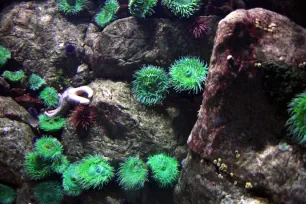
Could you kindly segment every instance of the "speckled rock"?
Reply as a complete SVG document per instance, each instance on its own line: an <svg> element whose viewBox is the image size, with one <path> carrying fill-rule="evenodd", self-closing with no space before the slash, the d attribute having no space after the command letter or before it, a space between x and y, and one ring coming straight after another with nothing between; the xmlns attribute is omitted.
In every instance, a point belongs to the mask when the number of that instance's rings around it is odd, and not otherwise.
<svg viewBox="0 0 306 204"><path fill-rule="evenodd" d="M195 201L206 199L206 203L219 203L227 195L233 199L234 203L239 203L241 196L250 197L250 195L267 200L272 203L305 203L306 198L305 169L305 155L303 149L286 138L287 104L295 94L302 92L305 88L306 70L301 64L306 61L306 30L292 22L287 18L278 14L262 9L253 9L249 10L238 10L230 14L219 23L217 32L202 104L197 121L188 139L188 145L194 153L190 152L185 162L175 196L177 204L198 203ZM226 59L229 55L233 57L233 61Z"/></svg>
<svg viewBox="0 0 306 204"><path fill-rule="evenodd" d="M134 72L142 66L149 64L157 65L166 68L176 59L182 56L189 55L199 56L203 60L209 60L213 43L215 29L218 21L217 17L210 16L211 22L211 27L207 36L201 40L194 40L189 30L190 22L177 19L172 20L168 19L154 19L154 18L142 20L134 17L130 17L118 20L106 27L102 33L95 25L90 25L87 31L85 41L86 54L96 76L107 77L113 79L130 80Z"/></svg>
<svg viewBox="0 0 306 204"><path fill-rule="evenodd" d="M75 74L84 54L84 50L82 46L85 32L84 32L87 27L86 23L75 22L60 13L57 8L56 0L52 0L48 1L33 1L20 3L16 3L5 8L1 14L0 19L0 44L10 49L12 53L12 58L18 62L23 68L23 70L31 73L35 73L45 77L48 81L55 80L56 73L60 69L62 69L67 77L71 77ZM65 46L69 44L76 46L76 53L72 57L71 55L67 56L65 52Z"/></svg>
<svg viewBox="0 0 306 204"><path fill-rule="evenodd" d="M180 109L180 107L172 103L170 99L165 101L165 105L148 108L140 104L131 96L129 84L120 82L113 82L109 80L96 80L89 85L95 92L92 103L97 109L97 122L90 129L87 133L78 133L69 123L63 133L62 140L66 153L71 156L78 157L88 154L100 153L113 160L120 160L129 156L134 156L138 155L143 158L145 158L153 153L162 152L168 153L180 159L184 158L187 152L185 144L188 134L192 127L196 118L196 110L199 104L196 102L193 104L184 99L176 99L176 101L186 102L185 109Z"/></svg>
<svg viewBox="0 0 306 204"><path fill-rule="evenodd" d="M26 153L32 150L33 146L32 139L34 135L30 127L26 122L26 118L29 118L28 114L26 110L16 104L11 98L5 97L0 97L1 106L6 108L1 110L0 119L0 177L0 181L8 184L20 186L24 182L25 178L23 167L24 159ZM2 105L5 104L5 106Z"/></svg>

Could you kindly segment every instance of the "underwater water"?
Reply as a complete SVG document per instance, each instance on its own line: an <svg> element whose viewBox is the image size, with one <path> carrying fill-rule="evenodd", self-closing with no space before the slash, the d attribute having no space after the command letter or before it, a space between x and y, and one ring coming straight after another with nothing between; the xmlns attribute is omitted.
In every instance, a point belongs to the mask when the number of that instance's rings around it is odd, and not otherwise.
<svg viewBox="0 0 306 204"><path fill-rule="evenodd" d="M137 0L0 0L0 203L7 204L217 204L306 204L306 40L305 1L292 0Z"/></svg>

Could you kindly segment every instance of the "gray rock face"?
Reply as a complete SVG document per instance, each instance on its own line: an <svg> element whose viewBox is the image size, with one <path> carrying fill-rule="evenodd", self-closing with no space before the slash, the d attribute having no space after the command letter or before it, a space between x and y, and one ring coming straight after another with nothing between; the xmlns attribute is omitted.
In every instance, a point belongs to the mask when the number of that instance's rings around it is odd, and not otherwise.
<svg viewBox="0 0 306 204"><path fill-rule="evenodd" d="M12 5L6 8L1 15L0 28L0 44L10 49L12 53L13 59L19 62L23 66L23 70L36 73L44 77L49 81L56 76L57 70L62 68L66 76L72 77L76 72L77 66L81 64L81 61L84 55L84 50L82 46L84 36L84 32L87 27L87 24L69 22L68 18L58 12L56 0L52 0L45 2L29 2ZM69 44L76 46L76 54L72 56L67 56L65 53L65 46Z"/></svg>
<svg viewBox="0 0 306 204"><path fill-rule="evenodd" d="M6 108L1 110L0 119L0 177L0 181L10 184L17 185L22 185L25 179L24 170L23 171L24 158L27 152L32 151L33 146L32 139L34 135L30 127L25 122L25 118L30 117L26 110L16 104L11 98L7 97L0 97L1 106ZM10 117L12 118L6 117L8 112Z"/></svg>
<svg viewBox="0 0 306 204"><path fill-rule="evenodd" d="M142 66L149 64L157 65L167 68L175 60L182 56L189 55L199 56L205 60L209 59L210 54L213 43L213 35L217 21L217 17L206 17L211 19L211 28L207 38L201 41L193 39L188 29L189 23L178 20L160 19L151 19L141 20L133 17L118 20L105 28L102 32L93 25L90 25L86 34L85 45L86 43L86 55L89 57L89 61L96 76L101 76L116 79L130 80L134 72Z"/></svg>
<svg viewBox="0 0 306 204"><path fill-rule="evenodd" d="M114 82L107 80L98 80L93 82L89 85L95 92L93 99L92 105L97 108L98 121L93 125L88 133L78 135L74 128L68 124L67 128L63 131L62 141L65 150L68 155L75 157L80 157L89 154L99 153L104 155L112 160L120 160L129 156L138 156L145 158L154 153L164 152L181 159L186 156L186 145L179 140L185 140L188 138L181 139L182 135L187 135L195 118L187 114L185 111L191 111L186 104L186 110L180 110L179 107L172 104L165 105L165 108L160 107L150 108L144 107L132 98L129 85L121 82ZM193 107L196 114L195 107Z"/></svg>
<svg viewBox="0 0 306 204"><path fill-rule="evenodd" d="M295 144L288 145L281 143L286 138L287 105L294 95L301 92L305 89L306 70L300 66L306 59L306 30L292 22L287 18L278 14L262 9L252 9L250 10L238 10L230 14L219 23L207 81L204 93L204 97L197 121L188 139L188 145L195 154L190 152L184 163L179 183L176 187L175 196L176 202L181 204L196 203L201 199L205 203L218 203L229 197L234 203L238 203L243 195L246 197L255 196L273 203L305 203L306 198L305 173L305 151ZM226 61L229 55L233 56L234 62Z"/></svg>

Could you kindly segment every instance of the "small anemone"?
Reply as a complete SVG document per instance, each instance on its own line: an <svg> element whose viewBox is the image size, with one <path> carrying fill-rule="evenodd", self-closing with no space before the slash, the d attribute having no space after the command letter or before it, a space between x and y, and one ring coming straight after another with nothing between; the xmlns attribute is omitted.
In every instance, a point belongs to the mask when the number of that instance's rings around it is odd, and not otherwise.
<svg viewBox="0 0 306 204"><path fill-rule="evenodd" d="M290 116L288 120L287 121L286 125L288 128L291 138L301 145L306 146L306 91L303 93L299 94L294 98L292 100L289 104L288 107L288 111Z"/></svg>
<svg viewBox="0 0 306 204"><path fill-rule="evenodd" d="M45 114L42 114L38 117L39 121L39 125L41 129L47 132L52 132L61 130L65 125L66 123L66 119L59 116L51 117L46 116Z"/></svg>
<svg viewBox="0 0 306 204"><path fill-rule="evenodd" d="M20 81L25 78L25 75L23 71L21 70L13 72L9 71L6 71L2 74L3 78L7 79L12 82L16 82Z"/></svg>
<svg viewBox="0 0 306 204"><path fill-rule="evenodd" d="M37 185L34 190L34 194L36 201L40 204L60 204L63 198L63 194L62 189L60 183L59 183L55 181L45 181L47 182L43 182Z"/></svg>
<svg viewBox="0 0 306 204"><path fill-rule="evenodd" d="M162 4L166 6L169 10L170 9L173 14L179 17L185 17L187 18L191 16L197 11L200 9L201 5L201 0L162 0Z"/></svg>
<svg viewBox="0 0 306 204"><path fill-rule="evenodd" d="M10 50L2 46L0 46L0 67L6 64L7 60L8 60L12 57L11 56Z"/></svg>
<svg viewBox="0 0 306 204"><path fill-rule="evenodd" d="M39 76L35 74L31 74L29 78L29 83L31 91L32 90L37 90L41 88L44 84L46 84L45 80L43 79Z"/></svg>
<svg viewBox="0 0 306 204"><path fill-rule="evenodd" d="M169 186L173 185L176 180L177 180L179 174L178 165L179 167L178 162L175 158L167 156L163 154L158 154L148 158L147 165L151 168L153 175L154 180L162 187Z"/></svg>
<svg viewBox="0 0 306 204"><path fill-rule="evenodd" d="M91 155L82 159L78 165L78 181L83 188L83 189L96 188L101 188L111 180L114 175L114 169L110 165L104 158L103 156L99 155Z"/></svg>
<svg viewBox="0 0 306 204"><path fill-rule="evenodd" d="M104 7L101 10L96 16L95 18L95 22L101 27L103 28L104 27L112 22L116 19L115 14L118 8L119 8L119 4L117 0L107 0L105 3Z"/></svg>
<svg viewBox="0 0 306 204"><path fill-rule="evenodd" d="M120 164L120 168L117 174L119 179L120 185L121 186L126 190L136 190L143 187L148 175L148 169L146 165L142 160L137 157L131 157L127 159L124 163Z"/></svg>
<svg viewBox="0 0 306 204"><path fill-rule="evenodd" d="M59 101L58 93L54 88L50 87L47 87L40 93L39 98L41 98L42 99L47 107L56 107L58 105Z"/></svg>
<svg viewBox="0 0 306 204"><path fill-rule="evenodd" d="M27 154L25 158L25 171L28 177L34 180L38 180L46 177L50 175L51 173L51 167L50 162L43 159L38 156L37 153L33 152L31 152Z"/></svg>
<svg viewBox="0 0 306 204"><path fill-rule="evenodd" d="M175 61L175 62L170 68L170 78L173 86L175 90L179 92L183 91L187 91L192 92L196 94L202 90L202 83L205 82L207 73L208 71L208 66L198 59L199 58L193 57L183 57L180 59Z"/></svg>
<svg viewBox="0 0 306 204"><path fill-rule="evenodd" d="M16 195L14 191L11 187L1 184L0 185L0 203L5 204L9 204L13 203L16 197Z"/></svg>
<svg viewBox="0 0 306 204"><path fill-rule="evenodd" d="M141 18L145 18L146 16L150 16L154 13L153 9L156 5L158 1L156 0L129 0L129 4L128 5L130 13L134 16Z"/></svg>
<svg viewBox="0 0 306 204"><path fill-rule="evenodd" d="M63 186L65 194L69 195L70 196L78 196L80 195L82 191L82 187L79 185L78 180L78 170L79 166L76 164L72 164L64 171L63 176Z"/></svg>
<svg viewBox="0 0 306 204"><path fill-rule="evenodd" d="M72 125L77 129L81 129L88 130L90 126L96 122L96 116L97 116L95 107L89 106L78 105L71 113L69 117L69 120Z"/></svg>
<svg viewBox="0 0 306 204"><path fill-rule="evenodd" d="M39 139L38 139L35 144L35 150L40 157L44 159L51 160L59 159L61 157L63 149L61 144L56 138L48 137L43 137Z"/></svg>
<svg viewBox="0 0 306 204"><path fill-rule="evenodd" d="M58 7L60 11L67 15L73 15L77 14L83 10L84 10L86 5L88 2L88 0L57 0Z"/></svg>
<svg viewBox="0 0 306 204"><path fill-rule="evenodd" d="M132 83L132 92L137 101L145 105L150 105L148 106L154 105L159 103L165 98L169 88L170 84L168 76L164 70L158 67L157 67L150 65L148 66L143 68L135 73L134 76L135 80Z"/></svg>

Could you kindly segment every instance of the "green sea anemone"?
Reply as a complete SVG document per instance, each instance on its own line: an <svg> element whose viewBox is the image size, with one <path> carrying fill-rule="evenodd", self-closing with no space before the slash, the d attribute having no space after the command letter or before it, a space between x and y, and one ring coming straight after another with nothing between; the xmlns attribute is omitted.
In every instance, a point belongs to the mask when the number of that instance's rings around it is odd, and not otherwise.
<svg viewBox="0 0 306 204"><path fill-rule="evenodd" d="M56 138L48 137L43 137L39 139L38 139L35 144L35 150L40 157L44 159L50 160L52 161L56 159L60 159L60 158L62 154L63 148L61 144Z"/></svg>
<svg viewBox="0 0 306 204"><path fill-rule="evenodd" d="M145 18L146 16L150 16L154 13L153 8L154 7L155 7L158 1L156 0L129 0L129 4L128 5L130 13L134 16L141 18Z"/></svg>
<svg viewBox="0 0 306 204"><path fill-rule="evenodd" d="M24 72L21 70L13 72L9 71L5 71L2 75L5 79L7 79L12 82L17 82L23 79L25 76Z"/></svg>
<svg viewBox="0 0 306 204"><path fill-rule="evenodd" d="M29 77L29 81L30 89L34 90L38 90L40 87L46 83L44 79L43 79L39 76L35 74L33 74Z"/></svg>
<svg viewBox="0 0 306 204"><path fill-rule="evenodd" d="M118 174L119 178L120 184L125 190L136 190L143 187L145 182L146 180L147 182L148 170L146 164L140 159L137 157L131 157L127 159L124 163L120 164L120 168L117 174Z"/></svg>
<svg viewBox="0 0 306 204"><path fill-rule="evenodd" d="M60 11L67 15L74 15L82 11L85 7L88 1L89 0L58 0L57 3L58 3L58 7Z"/></svg>
<svg viewBox="0 0 306 204"><path fill-rule="evenodd" d="M34 180L38 180L46 177L50 175L51 173L51 163L41 158L35 152L31 152L27 154L25 158L25 171L28 177Z"/></svg>
<svg viewBox="0 0 306 204"><path fill-rule="evenodd" d="M78 196L80 195L82 191L82 187L79 185L78 180L78 170L79 168L77 164L72 164L64 171L63 176L63 186L65 194L69 195L70 196Z"/></svg>
<svg viewBox="0 0 306 204"><path fill-rule="evenodd" d="M96 16L95 18L95 22L101 27L104 27L112 22L116 19L115 14L118 8L119 8L119 4L117 0L107 0L105 3L104 7L101 10Z"/></svg>
<svg viewBox="0 0 306 204"><path fill-rule="evenodd" d="M197 11L200 9L201 5L201 0L162 0L162 4L164 5L174 13L174 15L178 16L179 17L187 17L187 18L191 16Z"/></svg>
<svg viewBox="0 0 306 204"><path fill-rule="evenodd" d="M178 165L178 161L174 158L167 156L163 154L158 154L148 158L147 165L151 168L153 175L154 180L162 187L166 186L170 186L174 184L174 183L177 179L179 174Z"/></svg>
<svg viewBox="0 0 306 204"><path fill-rule="evenodd" d="M95 188L101 188L111 180L114 175L114 169L110 165L104 158L104 157L100 155L96 155L94 156L90 155L82 159L78 165L78 180L79 184L84 188L82 189L88 189L92 187Z"/></svg>
<svg viewBox="0 0 306 204"><path fill-rule="evenodd" d="M51 166L53 171L59 174L61 174L67 169L69 165L69 161L66 156L62 155L60 157L53 160L52 162L52 166Z"/></svg>
<svg viewBox="0 0 306 204"><path fill-rule="evenodd" d="M55 181L45 181L47 182L43 182L37 185L34 190L34 196L36 200L39 204L60 204L63 198L63 194L62 189L60 183L59 183Z"/></svg>
<svg viewBox="0 0 306 204"><path fill-rule="evenodd" d="M56 107L58 105L59 101L58 93L54 88L50 87L47 87L40 93L39 98L41 98L42 99L47 107Z"/></svg>
<svg viewBox="0 0 306 204"><path fill-rule="evenodd" d="M306 146L306 91L300 94L299 94L290 102L288 106L288 110L290 117L287 122L286 125L288 128L290 134L293 139L294 140L300 144Z"/></svg>
<svg viewBox="0 0 306 204"><path fill-rule="evenodd" d="M1 184L0 185L0 203L5 204L10 204L14 202L16 196L14 191L11 187Z"/></svg>
<svg viewBox="0 0 306 204"><path fill-rule="evenodd" d="M206 65L197 58L195 57L182 57L182 58L178 60L171 66L170 71L170 78L173 86L175 90L179 92L183 91L187 91L195 93L197 93L202 90L202 83L205 82L208 69L207 65Z"/></svg>
<svg viewBox="0 0 306 204"><path fill-rule="evenodd" d="M7 61L7 60L11 58L11 55L10 50L2 46L0 46L0 67L4 65Z"/></svg>
<svg viewBox="0 0 306 204"><path fill-rule="evenodd" d="M143 104L148 105L154 105L161 102L166 96L167 95L170 84L168 76L163 69L150 65L148 66L143 68L135 73L134 76L135 80L132 83L132 92L137 101L138 101Z"/></svg>
<svg viewBox="0 0 306 204"><path fill-rule="evenodd" d="M66 122L66 119L59 116L51 117L46 116L45 114L42 114L38 117L39 121L39 125L41 129L48 132L52 132L57 131L61 129L65 126Z"/></svg>

